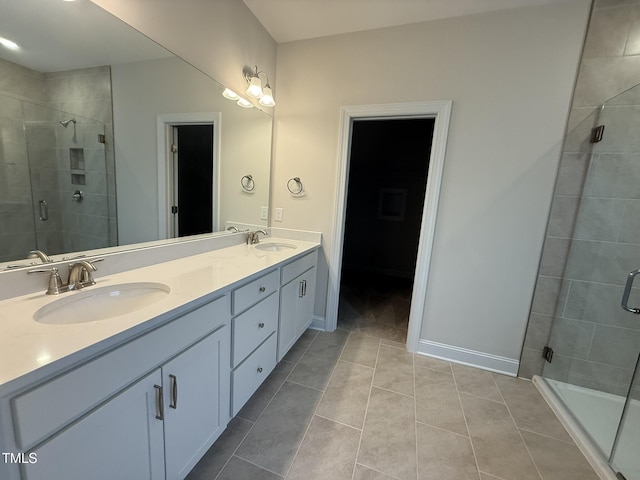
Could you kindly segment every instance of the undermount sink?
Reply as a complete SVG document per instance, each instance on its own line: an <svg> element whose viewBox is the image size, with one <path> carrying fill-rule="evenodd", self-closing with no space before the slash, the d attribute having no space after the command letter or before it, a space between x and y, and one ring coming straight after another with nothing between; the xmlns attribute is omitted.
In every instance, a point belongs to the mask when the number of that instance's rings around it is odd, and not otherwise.
<svg viewBox="0 0 640 480"><path fill-rule="evenodd" d="M151 282L133 282L101 287L87 287L81 290L64 293L60 298L42 307L36 311L33 317L35 321L47 324L72 324L85 323L108 319L143 308L165 298L171 290L167 285Z"/></svg>
<svg viewBox="0 0 640 480"><path fill-rule="evenodd" d="M260 243L254 246L256 249L264 251L273 252L278 252L289 249L294 249L298 248L295 245L286 243L279 243L269 242L267 243Z"/></svg>

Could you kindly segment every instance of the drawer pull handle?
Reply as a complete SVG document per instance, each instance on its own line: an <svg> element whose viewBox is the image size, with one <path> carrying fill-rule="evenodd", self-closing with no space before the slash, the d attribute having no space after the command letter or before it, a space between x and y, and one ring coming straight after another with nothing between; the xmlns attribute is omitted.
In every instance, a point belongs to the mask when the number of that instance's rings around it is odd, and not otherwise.
<svg viewBox="0 0 640 480"><path fill-rule="evenodd" d="M265 324L262 322L261 321L258 325L260 329L264 328Z"/></svg>
<svg viewBox="0 0 640 480"><path fill-rule="evenodd" d="M258 373L262 373L263 369L262 367L258 367L257 370Z"/></svg>
<svg viewBox="0 0 640 480"><path fill-rule="evenodd" d="M265 286L261 286L259 289L260 294L261 293L264 293L266 291L266 287Z"/></svg>
<svg viewBox="0 0 640 480"><path fill-rule="evenodd" d="M163 394L163 390L162 386L158 385L154 385L156 393L156 419L160 420L164 420L164 407Z"/></svg>
<svg viewBox="0 0 640 480"><path fill-rule="evenodd" d="M177 409L178 389L177 378L176 376L171 374L169 376L171 384L171 395L169 408Z"/></svg>

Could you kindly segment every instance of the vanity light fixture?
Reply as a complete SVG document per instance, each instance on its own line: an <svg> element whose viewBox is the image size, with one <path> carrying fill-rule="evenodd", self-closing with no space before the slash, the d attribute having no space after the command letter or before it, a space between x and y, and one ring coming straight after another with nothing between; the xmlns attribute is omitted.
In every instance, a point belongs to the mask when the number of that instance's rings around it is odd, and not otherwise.
<svg viewBox="0 0 640 480"><path fill-rule="evenodd" d="M253 108L253 104L241 97L233 91L226 87L222 94L227 99L236 101L239 106L245 108Z"/></svg>
<svg viewBox="0 0 640 480"><path fill-rule="evenodd" d="M15 50L19 49L19 46L14 42L10 40L3 37L0 37L0 45L1 45L10 50Z"/></svg>
<svg viewBox="0 0 640 480"><path fill-rule="evenodd" d="M246 108L253 108L253 104L252 104L247 100L241 97L240 96L236 103L241 107Z"/></svg>
<svg viewBox="0 0 640 480"><path fill-rule="evenodd" d="M233 91L226 87L222 94L223 96L224 97L231 100L236 100L236 101L241 97Z"/></svg>
<svg viewBox="0 0 640 480"><path fill-rule="evenodd" d="M248 85L246 92L247 95L253 98L259 99L259 104L263 106L270 107L275 106L275 102L273 97L272 90L269 84L269 79L267 74L263 71L258 71L257 65L252 69L254 70L243 71L244 77ZM260 75L264 76L266 80L264 87Z"/></svg>

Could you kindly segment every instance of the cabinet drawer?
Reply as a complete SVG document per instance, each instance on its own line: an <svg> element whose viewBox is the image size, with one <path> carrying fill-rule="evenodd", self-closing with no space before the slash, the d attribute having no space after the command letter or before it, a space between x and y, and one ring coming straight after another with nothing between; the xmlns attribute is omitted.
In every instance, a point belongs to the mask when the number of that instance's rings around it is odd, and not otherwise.
<svg viewBox="0 0 640 480"><path fill-rule="evenodd" d="M89 411L140 376L150 371L171 356L192 344L199 339L228 322L229 313L229 298L225 296L188 313L183 316L50 381L40 385L12 399L11 403L13 414L17 445L23 449L27 449Z"/></svg>
<svg viewBox="0 0 640 480"><path fill-rule="evenodd" d="M232 372L232 411L231 415L235 416L242 407L272 371L276 364L276 358L277 336L273 333L266 341L243 362L237 369Z"/></svg>
<svg viewBox="0 0 640 480"><path fill-rule="evenodd" d="M314 250L313 252L305 256L286 265L282 269L282 285L286 284L304 272L316 265L317 261L317 250Z"/></svg>
<svg viewBox="0 0 640 480"><path fill-rule="evenodd" d="M271 334L276 330L278 319L278 308L279 304L277 294L273 293L269 297L255 305L237 317L233 319L233 356L232 367L236 366Z"/></svg>
<svg viewBox="0 0 640 480"><path fill-rule="evenodd" d="M234 315L239 313L258 302L277 290L279 286L278 271L273 271L233 291L233 298L232 302Z"/></svg>

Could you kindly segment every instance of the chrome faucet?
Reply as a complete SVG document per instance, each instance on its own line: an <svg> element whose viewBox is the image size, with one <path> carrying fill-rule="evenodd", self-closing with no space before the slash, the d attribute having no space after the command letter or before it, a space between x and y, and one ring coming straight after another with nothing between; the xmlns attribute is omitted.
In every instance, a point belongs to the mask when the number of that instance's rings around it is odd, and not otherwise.
<svg viewBox="0 0 640 480"><path fill-rule="evenodd" d="M69 269L69 274L67 284L69 290L75 290L80 289L86 286L94 285L96 283L93 277L93 272L97 270L94 264L84 259L73 264Z"/></svg>
<svg viewBox="0 0 640 480"><path fill-rule="evenodd" d="M225 229L233 233L235 233L239 232L238 228L234 226L230 226Z"/></svg>
<svg viewBox="0 0 640 480"><path fill-rule="evenodd" d="M52 263L53 261L50 257L40 250L34 250L30 251L27 258L29 259L34 258L39 258L42 262L43 263Z"/></svg>
<svg viewBox="0 0 640 480"><path fill-rule="evenodd" d="M65 284L61 278L57 267L53 267L49 268L32 270L27 271L28 274L45 273L50 273L48 287L46 293L48 295L57 295L72 290L78 290L84 287L92 285L96 283L93 277L93 272L98 270L93 263L101 261L104 259L98 259L90 261L82 260L73 264L69 264L68 280Z"/></svg>
<svg viewBox="0 0 640 480"><path fill-rule="evenodd" d="M268 235L266 231L262 230L257 230L252 232L248 232L247 237L247 244L251 245L260 243L259 242L259 235L260 233L266 236Z"/></svg>

